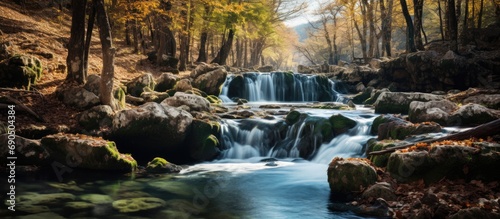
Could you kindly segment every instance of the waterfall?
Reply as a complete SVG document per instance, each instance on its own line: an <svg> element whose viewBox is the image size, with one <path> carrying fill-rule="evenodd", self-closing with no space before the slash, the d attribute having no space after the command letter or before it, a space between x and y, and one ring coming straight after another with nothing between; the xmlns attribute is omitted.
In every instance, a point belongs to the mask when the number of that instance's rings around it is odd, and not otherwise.
<svg viewBox="0 0 500 219"><path fill-rule="evenodd" d="M335 89L335 82L323 76L317 75L312 75L296 74L285 72L273 72L271 73L248 73L228 75L221 91L220 98L225 102L232 102L231 98L242 98L251 101L259 101L266 102L270 101L279 102L291 102L336 101L340 101L343 99Z"/></svg>
<svg viewBox="0 0 500 219"><path fill-rule="evenodd" d="M304 118L292 125L289 125L283 120L246 119L238 120L224 120L221 125L222 147L222 153L219 159L246 159L254 157L297 158L303 158L319 163L328 163L334 156L349 157L359 157L364 156L365 150L363 146L371 137L369 133L371 124L374 118L364 118L354 114L344 114L356 121L357 125L343 134L331 137L325 136L321 129L321 124L328 121L328 117L320 116L308 116Z"/></svg>

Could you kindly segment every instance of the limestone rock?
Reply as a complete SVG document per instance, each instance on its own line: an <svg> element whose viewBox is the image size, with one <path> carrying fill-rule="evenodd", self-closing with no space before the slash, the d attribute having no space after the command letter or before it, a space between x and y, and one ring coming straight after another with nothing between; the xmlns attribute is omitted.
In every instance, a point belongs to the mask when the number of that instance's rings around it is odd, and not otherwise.
<svg viewBox="0 0 500 219"><path fill-rule="evenodd" d="M149 160L161 154L176 151L184 140L189 130L193 118L188 112L166 105L162 105L154 102L150 102L135 108L118 112L113 119L113 127L111 131L110 138L114 140L118 143L119 147L131 152L133 154L137 154L143 156Z"/></svg>
<svg viewBox="0 0 500 219"><path fill-rule="evenodd" d="M386 182L381 182L373 185L369 187L362 193L362 197L365 199L370 198L376 199L378 198L382 198L386 201L395 201L397 198L395 194L393 189L392 189L390 184Z"/></svg>
<svg viewBox="0 0 500 219"><path fill-rule="evenodd" d="M415 93L393 92L382 92L374 104L375 108L375 113L395 113L408 114L409 110L410 103L414 101L419 101L426 102L436 100L440 100L444 99L442 96L424 93L420 93L416 92Z"/></svg>
<svg viewBox="0 0 500 219"><path fill-rule="evenodd" d="M361 191L369 186L373 184L377 181L377 175L375 169L365 162L365 161L344 159L337 157L333 159L329 165L327 173L328 175L328 182L332 193L345 194L356 193Z"/></svg>
<svg viewBox="0 0 500 219"><path fill-rule="evenodd" d="M0 87L22 87L29 90L31 85L35 83L40 79L42 75L43 69L41 61L37 58L33 56L27 55L15 55L1 62L0 63Z"/></svg>
<svg viewBox="0 0 500 219"><path fill-rule="evenodd" d="M492 109L495 109L500 110L500 94L481 94L483 95L478 95L469 97L465 99L464 99L463 103L466 104L470 103L474 103L482 105Z"/></svg>
<svg viewBox="0 0 500 219"><path fill-rule="evenodd" d="M182 92L176 92L174 96L168 98L160 103L164 106L169 106L178 107L184 105L189 107L190 111L210 111L210 103L207 99L197 95L184 93Z"/></svg>
<svg viewBox="0 0 500 219"><path fill-rule="evenodd" d="M159 157L155 157L152 161L148 162L146 169L147 172L152 173L176 173L181 171L182 169L183 168L179 166L171 163L164 159Z"/></svg>
<svg viewBox="0 0 500 219"><path fill-rule="evenodd" d="M87 130L93 130L103 128L108 128L112 126L112 121L115 114L111 107L107 105L99 105L94 107L79 114L78 119L79 124Z"/></svg>
<svg viewBox="0 0 500 219"><path fill-rule="evenodd" d="M171 73L163 73L160 77L156 79L156 83L157 83L155 87L155 91L162 92L164 92L168 90L173 88L179 79L177 76Z"/></svg>
<svg viewBox="0 0 500 219"><path fill-rule="evenodd" d="M148 90L154 90L156 83L152 74L150 73L146 73L134 79L126 84L128 94L138 97L142 94L141 93L145 91L145 89Z"/></svg>
<svg viewBox="0 0 500 219"><path fill-rule="evenodd" d="M221 91L221 87L224 82L225 82L227 74L227 71L223 68L218 68L218 69L208 72L205 73L199 76L194 80L193 85L195 87L203 91L209 95L219 95Z"/></svg>
<svg viewBox="0 0 500 219"><path fill-rule="evenodd" d="M44 165L50 162L50 155L41 145L39 140L33 140L21 137L16 135L15 138L15 151L18 158L15 164L22 165ZM9 155L9 149L7 144L9 135L7 134L0 134L0 142L5 142L4 146L0 147L0 157L1 155L0 162L8 163L7 157L12 155Z"/></svg>
<svg viewBox="0 0 500 219"><path fill-rule="evenodd" d="M410 103L409 109L409 113L408 113L410 121L415 123L422 122L430 122L428 121L436 122L442 125L447 125L450 123L449 118L452 113L457 109L457 105L448 100L442 100L438 101L432 101L426 102L414 101Z"/></svg>
<svg viewBox="0 0 500 219"><path fill-rule="evenodd" d="M185 78L186 79L182 79L176 83L173 89L176 91L181 92L185 92L193 89L193 87L190 80Z"/></svg>
<svg viewBox="0 0 500 219"><path fill-rule="evenodd" d="M262 66L257 69L257 71L262 72L270 72L274 71L274 67L271 65L265 65L267 66Z"/></svg>
<svg viewBox="0 0 500 219"><path fill-rule="evenodd" d="M65 89L59 92L59 99L61 99L64 104L70 106L82 109L87 109L97 105L101 102L98 96L82 87L72 87L68 89Z"/></svg>
<svg viewBox="0 0 500 219"><path fill-rule="evenodd" d="M461 107L455 112L451 116L452 121L455 125L470 126L474 126L486 123L500 118L500 110L494 110L490 109L478 104L469 103Z"/></svg>
<svg viewBox="0 0 500 219"><path fill-rule="evenodd" d="M79 168L99 170L132 171L137 167L137 163L130 155L120 154L118 151L114 142L109 141L84 135L60 134L50 135L42 138L41 142L43 147L47 149L54 160L60 163L73 168Z"/></svg>
<svg viewBox="0 0 500 219"><path fill-rule="evenodd" d="M441 132L442 128L439 124L433 122L425 123L421 123L415 124L393 116L381 115L374 120L372 127L372 134L376 126L378 138L379 140L388 139L397 139L401 140L406 138L411 135L417 135L421 134Z"/></svg>

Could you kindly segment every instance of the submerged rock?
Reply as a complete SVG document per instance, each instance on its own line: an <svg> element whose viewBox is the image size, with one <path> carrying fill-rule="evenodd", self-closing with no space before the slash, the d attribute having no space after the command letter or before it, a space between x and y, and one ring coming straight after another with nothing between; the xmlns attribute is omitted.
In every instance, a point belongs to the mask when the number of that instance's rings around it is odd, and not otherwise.
<svg viewBox="0 0 500 219"><path fill-rule="evenodd" d="M366 161L350 159L346 159L335 157L329 165L327 173L328 173L328 182L332 193L337 194L346 194L357 193L361 191L369 186L373 184L377 181L377 175L375 169L369 165Z"/></svg>
<svg viewBox="0 0 500 219"><path fill-rule="evenodd" d="M164 207L166 203L161 199L153 197L145 197L141 198L137 198L123 199L115 201L112 204L113 208L121 213L129 213L140 212L158 209Z"/></svg>
<svg viewBox="0 0 500 219"><path fill-rule="evenodd" d="M114 142L109 141L84 135L61 134L49 135L41 139L42 146L48 150L54 160L70 167L79 168L99 170L133 171L137 167L137 163L130 155L120 154L118 151Z"/></svg>
<svg viewBox="0 0 500 219"><path fill-rule="evenodd" d="M152 160L153 161L148 162L146 169L147 172L152 173L176 173L181 171L182 169L182 167L176 165L171 163L164 159L159 157L157 157Z"/></svg>

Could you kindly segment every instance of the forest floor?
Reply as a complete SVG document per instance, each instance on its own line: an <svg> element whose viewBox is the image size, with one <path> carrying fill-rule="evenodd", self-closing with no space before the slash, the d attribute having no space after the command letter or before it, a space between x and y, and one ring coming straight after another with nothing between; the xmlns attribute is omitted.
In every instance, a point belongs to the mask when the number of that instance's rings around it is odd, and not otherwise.
<svg viewBox="0 0 500 219"><path fill-rule="evenodd" d="M42 79L32 86L32 92L25 92L0 90L0 95L7 95L21 102L45 119L45 122L39 122L32 115L22 112L16 112L16 126L21 129L35 125L63 131L67 127L77 127L76 116L80 110L63 105L56 97L56 89L65 82L66 74L65 70L67 51L66 47L70 36L71 18L68 11L61 12L56 7L48 8L43 5L48 3L33 3L22 6L9 1L0 1L0 44L8 44L8 51L12 54L27 54L32 55L40 59L44 68ZM124 40L114 38L114 45L117 49L115 60L115 81L124 82L148 72L156 76L161 74L160 69L154 66L147 60L147 55L135 53L133 48L125 44ZM100 74L102 66L101 47L96 27L93 34L89 57L88 74ZM189 72L181 72L181 75L185 75ZM2 117L6 114L0 114Z"/></svg>

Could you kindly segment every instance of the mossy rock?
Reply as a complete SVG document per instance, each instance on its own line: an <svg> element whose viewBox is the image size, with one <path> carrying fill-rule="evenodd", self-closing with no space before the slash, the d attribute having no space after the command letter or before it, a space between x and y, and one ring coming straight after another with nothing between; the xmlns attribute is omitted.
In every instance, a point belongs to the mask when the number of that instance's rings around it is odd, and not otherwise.
<svg viewBox="0 0 500 219"><path fill-rule="evenodd" d="M190 154L191 158L195 160L200 161L210 160L214 158L220 153L220 143L217 137L219 134L220 128L220 124L216 121L204 121L195 119L192 123L192 130L189 136L187 137L189 146Z"/></svg>
<svg viewBox="0 0 500 219"><path fill-rule="evenodd" d="M222 104L223 102L220 98L214 95L209 95L206 97L209 102L215 104Z"/></svg>
<svg viewBox="0 0 500 219"><path fill-rule="evenodd" d="M346 132L357 125L357 122L351 119L346 117L341 114L337 114L330 117L329 120L332 126L333 132L337 135L342 134Z"/></svg>
<svg viewBox="0 0 500 219"><path fill-rule="evenodd" d="M34 84L41 79L43 71L43 67L41 61L37 58L33 56L25 55L15 55L1 62L0 63L0 86L25 88L25 89L29 90L31 85Z"/></svg>
<svg viewBox="0 0 500 219"><path fill-rule="evenodd" d="M69 201L73 201L76 199L75 195L68 193L51 193L47 194L29 193L30 194L25 194L17 196L16 199L16 203L22 203L26 205L34 205L55 206L60 206Z"/></svg>
<svg viewBox="0 0 500 219"><path fill-rule="evenodd" d="M368 157L374 166L381 167L385 167L387 164L390 154L391 153L379 155L368 155L369 153L383 150L387 148L394 147L396 143L395 142L394 140L388 140L378 141L375 139L370 139L367 144L368 144L367 150L366 153Z"/></svg>
<svg viewBox="0 0 500 219"><path fill-rule="evenodd" d="M144 198L139 198L123 199L115 201L112 204L113 208L121 213L131 213L149 211L159 209L165 206L166 202L161 199L153 197L142 197Z"/></svg>
<svg viewBox="0 0 500 219"><path fill-rule="evenodd" d="M285 120L288 125L292 125L294 124L298 121L299 121L301 113L297 111L293 110L294 111L290 111L287 115L285 119Z"/></svg>
<svg viewBox="0 0 500 219"><path fill-rule="evenodd" d="M138 97L145 91L145 89L151 90L155 90L156 83L152 74L150 73L146 73L134 79L133 80L126 84L128 93L133 96Z"/></svg>
<svg viewBox="0 0 500 219"><path fill-rule="evenodd" d="M368 87L368 88L354 96L352 99L352 101L356 104L361 104L363 103L371 97L371 94L374 89L372 88L374 87Z"/></svg>
<svg viewBox="0 0 500 219"><path fill-rule="evenodd" d="M93 209L96 205L91 203L78 201L74 201L76 202L69 202L64 205L64 209L67 211L72 212L78 212L85 211Z"/></svg>
<svg viewBox="0 0 500 219"><path fill-rule="evenodd" d="M329 165L327 173L328 175L328 182L332 193L344 195L361 192L365 188L373 184L377 181L377 174L374 168L369 165L366 161L346 159L335 157Z"/></svg>
<svg viewBox="0 0 500 219"><path fill-rule="evenodd" d="M148 162L146 169L147 172L154 173L174 173L179 172L183 169L181 167L176 165L169 162L163 158L159 157L157 157L152 160L153 161Z"/></svg>
<svg viewBox="0 0 500 219"><path fill-rule="evenodd" d="M137 162L129 155L119 153L114 142L109 141L84 135L60 134L50 135L42 138L41 143L49 152L54 160L71 167L77 168L101 170L134 171L137 167Z"/></svg>
<svg viewBox="0 0 500 219"><path fill-rule="evenodd" d="M237 76L233 76L233 78L229 84L228 89L228 97L231 98L240 98L244 97L243 92L244 92L245 84L245 80L243 76L244 75L235 75Z"/></svg>
<svg viewBox="0 0 500 219"><path fill-rule="evenodd" d="M113 94L115 99L117 100L117 105L119 108L120 109L124 109L126 106L126 92L123 87L119 87L115 89Z"/></svg>
<svg viewBox="0 0 500 219"><path fill-rule="evenodd" d="M110 196L106 195L98 194L85 194L78 197L82 200L89 202L93 204L108 204L113 202L113 200Z"/></svg>
<svg viewBox="0 0 500 219"><path fill-rule="evenodd" d="M192 94L203 97L206 97L204 98L208 97L207 93L206 93L203 91L197 88L193 88L190 90L185 91L185 93Z"/></svg>

